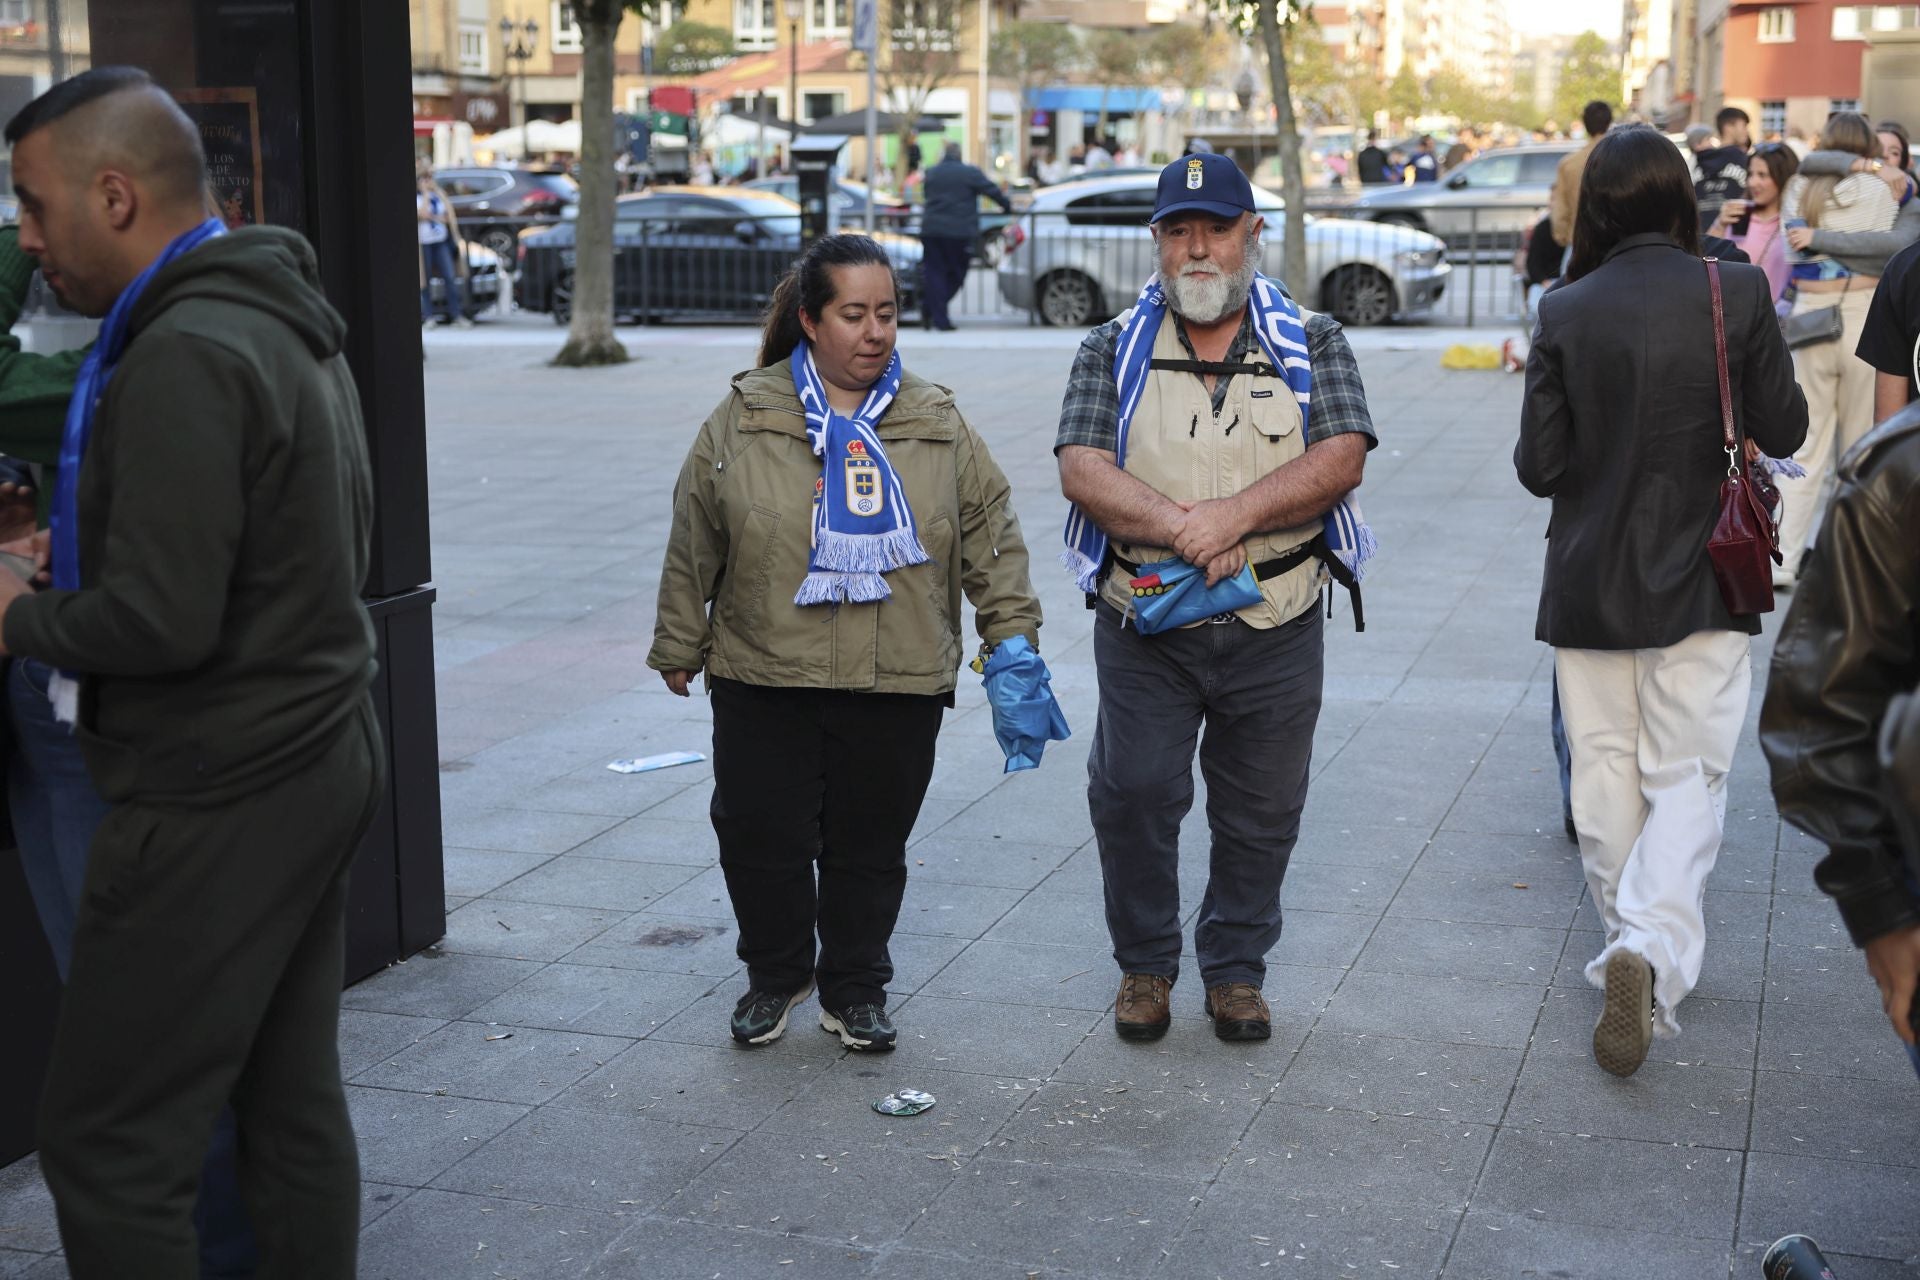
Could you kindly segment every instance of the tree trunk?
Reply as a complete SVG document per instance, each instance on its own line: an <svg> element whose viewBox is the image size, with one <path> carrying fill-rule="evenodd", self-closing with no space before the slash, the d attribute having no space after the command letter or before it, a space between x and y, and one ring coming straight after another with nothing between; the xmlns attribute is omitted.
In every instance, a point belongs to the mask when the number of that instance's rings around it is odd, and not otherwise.
<svg viewBox="0 0 1920 1280"><path fill-rule="evenodd" d="M579 211L575 224L576 250L573 309L567 342L553 360L554 365L577 367L615 364L627 361L629 355L614 335L614 243L615 183L612 110L615 36L623 14L623 6L611 0L575 7L583 38L581 97L582 138Z"/></svg>
<svg viewBox="0 0 1920 1280"><path fill-rule="evenodd" d="M1305 235L1306 194L1298 130L1291 97L1284 36L1276 9L1281 0L1260 0L1258 11L1259 28L1268 63L1271 92L1277 113L1277 147L1281 162L1282 196L1288 206L1283 239L1282 269L1284 282L1296 298L1309 293Z"/></svg>

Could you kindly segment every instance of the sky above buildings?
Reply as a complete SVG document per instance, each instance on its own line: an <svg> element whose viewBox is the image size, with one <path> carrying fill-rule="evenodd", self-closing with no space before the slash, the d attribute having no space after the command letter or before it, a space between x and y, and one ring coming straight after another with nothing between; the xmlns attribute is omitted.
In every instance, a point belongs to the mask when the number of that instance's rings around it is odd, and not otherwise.
<svg viewBox="0 0 1920 1280"><path fill-rule="evenodd" d="M1604 37L1617 38L1620 29L1622 8L1619 0L1508 0L1510 26L1522 35L1576 34L1593 29Z"/></svg>

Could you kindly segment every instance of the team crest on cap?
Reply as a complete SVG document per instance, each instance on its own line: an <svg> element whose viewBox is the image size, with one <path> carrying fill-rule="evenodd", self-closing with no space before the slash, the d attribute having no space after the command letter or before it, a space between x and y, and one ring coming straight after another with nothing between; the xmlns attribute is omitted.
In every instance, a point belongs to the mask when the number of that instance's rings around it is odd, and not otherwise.
<svg viewBox="0 0 1920 1280"><path fill-rule="evenodd" d="M1202 188L1204 168L1201 159L1197 156L1189 159L1186 176L1186 187L1190 190L1198 190Z"/></svg>

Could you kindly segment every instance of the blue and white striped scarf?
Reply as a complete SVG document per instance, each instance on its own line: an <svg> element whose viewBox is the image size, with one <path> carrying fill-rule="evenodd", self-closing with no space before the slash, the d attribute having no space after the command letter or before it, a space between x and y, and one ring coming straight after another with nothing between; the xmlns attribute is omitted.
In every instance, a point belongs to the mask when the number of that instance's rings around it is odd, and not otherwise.
<svg viewBox="0 0 1920 1280"><path fill-rule="evenodd" d="M1257 273L1249 294L1255 335L1267 359L1279 370L1299 405L1304 440L1311 403L1311 367L1305 330L1296 305L1279 283ZM1124 316L1113 363L1120 403L1116 453L1117 464L1124 469L1128 431L1147 384L1153 349L1168 305L1164 285L1157 273L1148 280L1132 310ZM1330 550L1359 580L1378 546L1351 492L1323 517L1323 531ZM1085 593L1096 594L1109 543L1105 533L1076 505L1069 510L1061 559Z"/></svg>
<svg viewBox="0 0 1920 1280"><path fill-rule="evenodd" d="M882 601L892 594L882 574L897 568L926 562L929 558L919 540L905 492L878 437L877 426L899 392L904 369L897 349L852 418L833 412L807 342L803 339L792 354L791 365L796 391L805 413L807 438L815 454L823 459L823 475L816 480L809 571L795 597L795 605Z"/></svg>

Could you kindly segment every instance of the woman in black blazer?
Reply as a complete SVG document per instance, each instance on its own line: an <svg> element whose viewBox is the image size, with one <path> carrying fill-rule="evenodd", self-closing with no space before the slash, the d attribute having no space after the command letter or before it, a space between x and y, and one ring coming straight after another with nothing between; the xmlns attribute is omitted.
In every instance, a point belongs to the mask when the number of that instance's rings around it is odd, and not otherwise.
<svg viewBox="0 0 1920 1280"><path fill-rule="evenodd" d="M1612 131L1595 146L1584 170L1567 279L1543 297L1529 361L1516 468L1527 489L1554 502L1536 637L1555 647L1559 695L1572 751L1572 808L1588 883L1605 927L1605 944L1585 973L1607 992L1594 1037L1595 1058L1610 1072L1629 1075L1644 1061L1653 1037L1678 1034L1674 1009L1696 983L1704 951L1702 893L1722 840L1726 782L1750 693L1749 637L1760 630L1757 618L1728 614L1705 551L1726 472L1707 269L1699 256L1698 213L1686 164L1670 141L1648 127ZM1766 278L1758 267L1723 263L1720 269L1734 412L1741 431L1770 456L1790 456L1807 434L1807 409L1778 327Z"/></svg>

